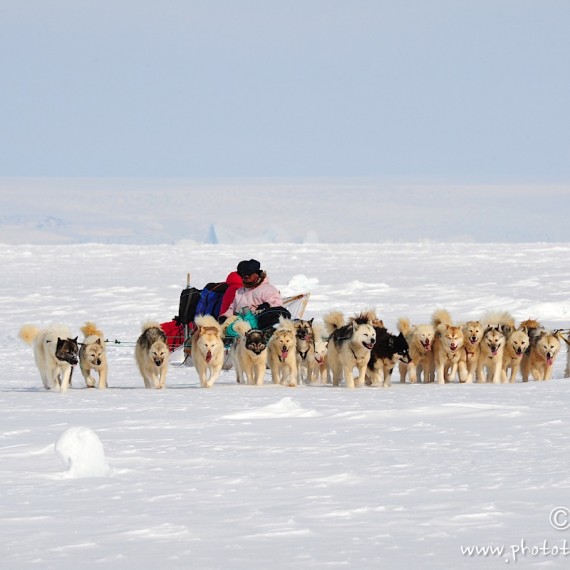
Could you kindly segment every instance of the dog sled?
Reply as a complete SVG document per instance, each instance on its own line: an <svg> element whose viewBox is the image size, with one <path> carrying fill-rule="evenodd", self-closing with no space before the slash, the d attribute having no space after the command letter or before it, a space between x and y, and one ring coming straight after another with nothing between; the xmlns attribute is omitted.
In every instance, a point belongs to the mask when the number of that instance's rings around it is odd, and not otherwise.
<svg viewBox="0 0 570 570"><path fill-rule="evenodd" d="M177 366L193 366L191 342L194 329L194 318L201 314L209 314L218 318L221 299L227 288L227 283L209 283L201 290L191 286L190 276L188 272L186 288L182 290L180 297L179 314L172 321L161 325L167 336L167 340L171 351L170 364ZM293 320L302 319L310 297L309 291L282 298L284 308L288 310ZM224 370L232 369L232 363L229 357L231 349L237 339L237 336L225 336L224 341ZM274 330L273 326L261 330L269 336Z"/></svg>

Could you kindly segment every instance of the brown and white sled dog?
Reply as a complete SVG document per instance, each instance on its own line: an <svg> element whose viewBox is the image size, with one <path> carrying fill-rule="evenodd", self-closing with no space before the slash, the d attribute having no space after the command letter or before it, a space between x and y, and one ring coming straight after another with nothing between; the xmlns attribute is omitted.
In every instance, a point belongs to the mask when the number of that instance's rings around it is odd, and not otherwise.
<svg viewBox="0 0 570 570"><path fill-rule="evenodd" d="M346 324L343 313L337 311L333 311L324 316L325 327L330 336L327 355L332 375L333 386L339 386L343 377L348 388L354 388L356 379L356 386L364 386L367 366L370 359L371 351L376 341L376 334L372 323L376 318L373 312L366 312L350 318ZM356 366L358 373L357 377L353 377L353 370Z"/></svg>
<svg viewBox="0 0 570 570"><path fill-rule="evenodd" d="M444 309L437 309L432 316L432 323L435 330L433 352L434 350L434 364L436 381L440 384L447 383L453 380L458 372L458 368L464 342L464 335L461 327L452 324L452 320L450 314Z"/></svg>
<svg viewBox="0 0 570 570"><path fill-rule="evenodd" d="M502 374L503 358L505 342L505 338L499 325L489 325L485 331L480 346L480 352L477 367L477 383L483 383L488 382L501 383Z"/></svg>
<svg viewBox="0 0 570 570"><path fill-rule="evenodd" d="M193 362L199 377L200 383L203 388L208 388L212 387L220 375L224 361L224 352L223 331L222 327L212 315L201 315L195 318L196 329L192 336L192 356Z"/></svg>
<svg viewBox="0 0 570 570"><path fill-rule="evenodd" d="M142 325L142 333L137 340L135 348L135 358L140 372L144 380L145 388L149 389L151 388L162 389L166 387L166 378L169 360L169 352L166 335L157 322L147 322Z"/></svg>
<svg viewBox="0 0 570 570"><path fill-rule="evenodd" d="M525 327L520 327L507 334L503 355L501 379L503 383L509 382L514 383L518 372L519 372L523 357L529 346L529 338ZM510 376L507 375L510 368Z"/></svg>
<svg viewBox="0 0 570 570"><path fill-rule="evenodd" d="M463 383L472 383L476 375L477 367L480 351L480 345L485 329L484 325L479 321L468 321L462 327L464 338L464 342L459 361L458 368L459 380Z"/></svg>
<svg viewBox="0 0 570 570"><path fill-rule="evenodd" d="M409 346L409 353L411 360L408 364L399 362L400 382L405 382L407 373L411 383L415 383L421 380L422 374L424 383L433 382L433 343L435 330L432 324L427 324L411 325L408 318L399 318L397 324L398 330L404 335Z"/></svg>
<svg viewBox="0 0 570 570"><path fill-rule="evenodd" d="M233 329L238 333L238 337L231 349L231 355L236 373L236 379L238 383L243 383L244 377L248 385L263 385L267 362L268 353L266 336L262 331L255 329L251 329L251 325L245 321L239 320L235 322Z"/></svg>
<svg viewBox="0 0 570 570"><path fill-rule="evenodd" d="M535 381L550 380L552 375L552 369L556 358L561 348L559 337L559 333L545 330L537 321L532 320L522 321L521 326L525 326L529 336L529 347L522 359L521 366L522 381L526 383L531 375Z"/></svg>
<svg viewBox="0 0 570 570"><path fill-rule="evenodd" d="M316 366L315 358L315 334L313 330L313 319L307 320L298 319L294 321L296 340L296 347L298 375L300 381L312 382Z"/></svg>
<svg viewBox="0 0 570 570"><path fill-rule="evenodd" d="M108 367L105 341L103 333L99 330L95 324L91 322L87 322L81 329L84 335L84 338L79 351L79 362L81 371L87 387L91 388L96 385L96 381L92 374L92 370L98 373L98 380L97 384L99 389L103 389L107 388Z"/></svg>
<svg viewBox="0 0 570 570"><path fill-rule="evenodd" d="M77 337L72 338L68 327L61 325L53 325L44 329L40 329L33 325L28 324L21 327L19 334L20 338L29 345L33 345L34 359L42 380L44 387L49 390L59 391L63 393L67 391L71 383L73 367L78 364L78 355L79 349Z"/></svg>
<svg viewBox="0 0 570 570"><path fill-rule="evenodd" d="M298 377L296 346L296 338L294 321L280 316L278 324L268 343L268 361L272 377L273 384L281 384L293 387L297 385Z"/></svg>

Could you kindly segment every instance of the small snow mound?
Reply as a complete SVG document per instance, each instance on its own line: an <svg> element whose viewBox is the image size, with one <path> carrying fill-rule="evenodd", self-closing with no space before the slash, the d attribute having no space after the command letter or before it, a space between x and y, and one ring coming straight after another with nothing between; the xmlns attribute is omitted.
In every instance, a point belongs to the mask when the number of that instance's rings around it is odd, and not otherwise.
<svg viewBox="0 0 570 570"><path fill-rule="evenodd" d="M311 291L319 282L318 278L311 278L306 276L302 274L297 274L292 277L289 282L287 288L293 291L300 292Z"/></svg>
<svg viewBox="0 0 570 570"><path fill-rule="evenodd" d="M66 475L72 478L95 477L105 477L111 475L111 469L107 463L102 443L96 433L90 429L85 427L71 427L64 432L59 438L55 445L55 450L62 460L67 470Z"/></svg>
<svg viewBox="0 0 570 570"><path fill-rule="evenodd" d="M278 402L264 407L234 414L224 416L225 419L260 419L283 418L298 418L317 417L321 415L314 410L305 410L296 402L290 397L285 397Z"/></svg>

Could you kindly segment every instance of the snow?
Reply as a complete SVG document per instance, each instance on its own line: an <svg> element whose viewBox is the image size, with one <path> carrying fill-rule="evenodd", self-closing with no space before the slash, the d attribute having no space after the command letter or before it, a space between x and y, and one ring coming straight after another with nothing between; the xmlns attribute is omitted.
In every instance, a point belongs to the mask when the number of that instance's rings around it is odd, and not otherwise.
<svg viewBox="0 0 570 570"><path fill-rule="evenodd" d="M85 427L70 427L60 436L55 445L55 451L59 456L67 469L67 475L74 478L89 477L104 477L110 475L111 471L107 463L103 446L101 441L94 431Z"/></svg>
<svg viewBox="0 0 570 570"><path fill-rule="evenodd" d="M570 490L569 422L570 380L564 377L566 346L556 362L552 381L504 385L400 385L397 372L391 389L320 386L279 387L267 380L263 387L236 385L234 370L226 370L212 389L201 389L194 368L170 365L166 391L145 390L134 361L134 343L145 320L167 321L177 313L179 294L190 270L194 286L225 278L240 259L256 257L284 295L311 290L306 316L318 320L332 308L350 314L373 307L392 331L398 317L407 316L413 322L427 321L435 308L446 307L457 321L478 317L490 310L509 310L517 321L534 316L550 328L570 327L570 243L513 243L223 244L185 243L170 245L70 244L58 245L0 244L1 362L0 413L0 549L3 568L82 569L99 568L312 569L335 568L496 568L515 563L520 567L564 568L570 555L562 550L570 535L567 528ZM109 389L86 389L78 369L67 395L44 391L30 349L16 336L22 324L64 323L77 333L86 320L94 321L108 337ZM502 553L463 553L468 547L502 547Z"/></svg>

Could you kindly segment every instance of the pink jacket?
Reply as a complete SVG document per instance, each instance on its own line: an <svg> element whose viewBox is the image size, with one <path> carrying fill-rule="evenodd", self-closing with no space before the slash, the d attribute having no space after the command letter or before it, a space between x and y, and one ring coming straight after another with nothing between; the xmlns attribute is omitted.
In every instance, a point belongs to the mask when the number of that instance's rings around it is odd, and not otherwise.
<svg viewBox="0 0 570 570"><path fill-rule="evenodd" d="M264 280L259 286L252 289L247 289L242 287L237 290L233 301L228 310L223 313L223 316L230 316L236 314L241 313L244 308L249 308L254 311L260 305L267 302L271 307L282 306L283 302L280 293L274 286L270 284L266 276Z"/></svg>

